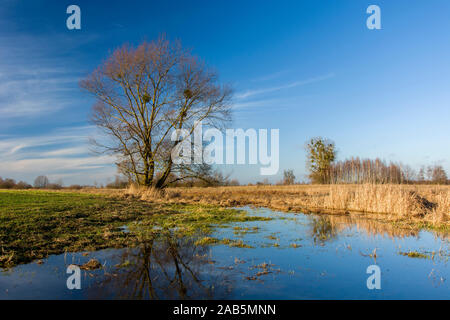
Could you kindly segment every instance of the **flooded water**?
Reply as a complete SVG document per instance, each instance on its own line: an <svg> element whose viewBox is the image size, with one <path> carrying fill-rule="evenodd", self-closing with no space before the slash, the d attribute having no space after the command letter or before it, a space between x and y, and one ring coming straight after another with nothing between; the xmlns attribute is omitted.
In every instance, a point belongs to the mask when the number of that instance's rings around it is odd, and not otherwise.
<svg viewBox="0 0 450 320"><path fill-rule="evenodd" d="M196 245L197 238L180 238L167 236L136 248L124 249L111 249L87 253L80 253L51 256L40 264L36 263L21 265L6 271L0 271L0 299L274 299L450 299L450 272L449 263L450 245L448 235L441 235L426 231L417 232L395 228L389 224L345 216L311 215L279 213L264 209L245 208L250 214L273 217L272 221L257 221L233 224L225 228L219 228L210 236L220 239L242 240L241 246L230 246L225 244L205 245ZM103 266L100 270L81 270L81 289L68 290L66 282L68 278L67 267L71 264L81 265L93 258L97 259ZM373 265L380 267L380 289L368 289L367 281L374 273L367 273L367 268Z"/></svg>

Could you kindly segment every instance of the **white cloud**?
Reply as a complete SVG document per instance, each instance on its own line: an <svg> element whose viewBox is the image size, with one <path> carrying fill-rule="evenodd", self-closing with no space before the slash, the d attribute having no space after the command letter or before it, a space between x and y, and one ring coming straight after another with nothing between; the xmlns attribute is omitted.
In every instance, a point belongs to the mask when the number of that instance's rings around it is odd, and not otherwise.
<svg viewBox="0 0 450 320"><path fill-rule="evenodd" d="M78 146L80 147L75 147L59 149L51 151L41 153L42 156L47 157L75 155L78 155L83 154L87 152L87 150L85 146Z"/></svg>
<svg viewBox="0 0 450 320"><path fill-rule="evenodd" d="M57 172L60 173L66 171L80 171L103 168L106 164L111 165L114 161L114 157L103 155L105 156L91 157L77 157L63 158L61 157L47 158L25 159L21 160L7 161L2 163L2 167L7 168L7 172L26 174L29 173L49 174Z"/></svg>
<svg viewBox="0 0 450 320"><path fill-rule="evenodd" d="M0 176L5 177L32 182L37 175L46 175L53 179L65 177L65 184L77 183L82 184L93 183L95 180L101 182L114 176L116 169L114 165L115 158L108 155L93 156L89 151L88 136L94 134L95 128L91 126L81 126L54 130L46 134L29 136L1 136L0 145Z"/></svg>
<svg viewBox="0 0 450 320"><path fill-rule="evenodd" d="M260 82L265 81L272 80L279 77L288 72L289 71L285 70L283 71L279 71L271 74L256 78L251 81L255 82Z"/></svg>
<svg viewBox="0 0 450 320"><path fill-rule="evenodd" d="M79 90L77 86L78 81L77 77L58 76L50 72L44 71L38 71L35 73L21 73L13 68L8 68L7 74L3 73L0 77L0 116L4 119L9 118L26 117L30 117L60 110L74 101L66 99L64 95L71 91ZM3 69L3 64L0 62L0 69Z"/></svg>
<svg viewBox="0 0 450 320"><path fill-rule="evenodd" d="M63 54L72 48L76 48L81 43L92 41L93 37L79 38L74 39L63 34L58 34L50 36L34 36L17 33L10 35L5 33L0 36L0 118L15 120L20 117L22 122L26 119L34 119L39 116L50 114L77 103L83 98L80 94L78 83L82 75L81 69L77 61L69 58Z"/></svg>
<svg viewBox="0 0 450 320"><path fill-rule="evenodd" d="M253 90L249 90L245 92L241 93L236 96L239 99L245 99L252 96L264 94L286 89L292 88L305 85L314 83L329 79L334 77L335 76L334 72L326 75L308 79L307 80L297 81L287 84L279 86L272 87Z"/></svg>
<svg viewBox="0 0 450 320"><path fill-rule="evenodd" d="M268 99L264 100L259 100L242 102L238 102L233 104L233 108L236 109L252 108L257 107L270 106L272 107L277 105L282 101L279 99Z"/></svg>
<svg viewBox="0 0 450 320"><path fill-rule="evenodd" d="M46 134L27 136L14 136L2 135L0 142L0 161L9 155L17 155L18 151L23 150L21 156L24 156L25 149L40 147L48 147L52 145L63 144L87 144L88 137L94 133L95 127L91 126L82 126L78 127L71 127L60 129L56 129Z"/></svg>

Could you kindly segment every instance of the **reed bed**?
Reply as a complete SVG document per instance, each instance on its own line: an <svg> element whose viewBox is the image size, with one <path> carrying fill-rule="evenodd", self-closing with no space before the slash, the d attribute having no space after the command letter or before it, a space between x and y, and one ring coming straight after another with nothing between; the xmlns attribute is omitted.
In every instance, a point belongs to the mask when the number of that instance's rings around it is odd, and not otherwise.
<svg viewBox="0 0 450 320"><path fill-rule="evenodd" d="M288 211L312 213L336 213L341 214L358 213L373 214L378 219L387 220L395 222L420 223L430 226L446 228L450 227L449 219L450 211L450 186L430 185L367 184L359 185L304 185L282 186L245 186L198 188L169 188L163 191L141 188L133 186L126 190L126 194L134 196L146 201L211 204L227 207L236 207L249 205L259 207L265 207L281 211Z"/></svg>

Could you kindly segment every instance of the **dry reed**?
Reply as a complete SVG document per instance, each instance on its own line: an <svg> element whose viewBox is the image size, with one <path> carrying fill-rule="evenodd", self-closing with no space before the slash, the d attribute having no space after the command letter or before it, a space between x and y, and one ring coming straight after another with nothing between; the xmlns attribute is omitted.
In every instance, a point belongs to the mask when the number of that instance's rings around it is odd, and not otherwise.
<svg viewBox="0 0 450 320"><path fill-rule="evenodd" d="M449 227L450 201L450 186L426 185L364 184L360 185L305 185L283 186L246 186L199 188L169 188L163 191L132 186L125 192L129 195L136 196L143 200L157 202L169 202L211 204L229 207L235 207L249 205L269 208L282 211L329 213L357 213L378 214L376 217L384 220L404 222L423 222L433 226Z"/></svg>

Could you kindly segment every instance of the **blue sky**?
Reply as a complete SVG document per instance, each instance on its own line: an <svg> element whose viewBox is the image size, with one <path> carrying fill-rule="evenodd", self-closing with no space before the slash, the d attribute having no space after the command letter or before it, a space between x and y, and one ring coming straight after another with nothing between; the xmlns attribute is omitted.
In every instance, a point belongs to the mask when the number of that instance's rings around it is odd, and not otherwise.
<svg viewBox="0 0 450 320"><path fill-rule="evenodd" d="M208 1L32 1L0 0L0 176L32 182L37 175L46 174L53 180L62 179L65 184L105 182L116 174L112 157L90 154L87 140L96 130L86 121L94 99L78 88L78 81L95 68L115 48L125 43L137 44L143 40L152 40L163 32L171 39L178 39L220 73L222 82L231 83L235 89L234 121L232 128L280 128L280 173L269 180L278 181L284 169L293 169L298 179L303 179L306 172L303 146L308 137L324 136L336 141L340 160L350 156L375 157L405 163L417 168L421 165L440 163L450 172L450 125L450 18L450 2L445 0L415 1L373 1L353 0L331 1ZM259 165L221 167L243 182L260 181ZM66 27L66 7L71 4L79 4L82 14L82 30L69 31ZM368 30L366 26L366 8L371 4L380 5L382 30Z"/></svg>

